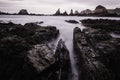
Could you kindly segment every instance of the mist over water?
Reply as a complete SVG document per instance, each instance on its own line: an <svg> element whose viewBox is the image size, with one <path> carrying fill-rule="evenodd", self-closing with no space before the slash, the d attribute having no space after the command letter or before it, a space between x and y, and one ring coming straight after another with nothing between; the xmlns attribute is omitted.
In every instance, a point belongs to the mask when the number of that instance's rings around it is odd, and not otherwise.
<svg viewBox="0 0 120 80"><path fill-rule="evenodd" d="M98 18L107 19L111 19L120 20L120 18L116 18L112 17L113 18L108 17L110 18L106 17L80 17L74 16L70 17L58 16L30 16L26 15L28 16L14 15L15 16L11 15L0 15L0 20L3 20L3 22L8 22L10 21L18 24L22 24L24 25L25 23L34 22L38 22L43 21L44 23L40 25L45 26L53 26L57 27L58 30L59 28L60 34L60 35L57 40L50 42L50 45L53 46L55 45L56 46L58 41L61 39L64 41L65 41L65 43L70 53L71 66L72 70L72 80L79 80L77 67L76 66L75 55L73 49L73 30L76 26L77 27L81 28L81 30L85 28L86 27L82 25L79 20L84 19L89 19L87 18L96 19L100 19ZM65 20L75 20L79 22L79 24L73 24L65 22ZM113 36L115 36L114 34Z"/></svg>

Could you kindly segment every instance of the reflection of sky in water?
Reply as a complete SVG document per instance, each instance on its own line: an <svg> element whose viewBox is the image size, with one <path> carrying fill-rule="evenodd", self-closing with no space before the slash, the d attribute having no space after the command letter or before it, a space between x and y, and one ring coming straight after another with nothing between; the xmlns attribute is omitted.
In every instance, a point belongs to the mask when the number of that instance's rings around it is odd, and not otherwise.
<svg viewBox="0 0 120 80"><path fill-rule="evenodd" d="M110 18L106 17L79 17L75 16L69 17L58 16L60 17L52 16L19 16L21 15L17 16L18 15L12 16L12 15L10 16L6 15L2 16L4 15L0 15L0 21L3 20L4 22L8 22L11 21L18 24L24 24L30 22L38 22L43 21L44 23L40 25L47 26L56 26L60 31L60 35L58 39L50 44L51 46L55 46L52 44L55 44L56 45L59 39L62 38L66 45L70 53L71 65L73 72L73 73L75 77L74 80L78 80L78 78L76 76L78 76L78 73L76 67L74 58L75 56L73 53L73 29L76 27L80 27L81 29L85 28L81 23L77 24L71 24L64 21L67 20L75 20L81 22L78 20L90 18L93 19L100 19L98 18L107 19L111 19L120 20L120 18L118 18L110 17L112 18L108 17ZM120 35L116 36L115 34L110 34L114 37L119 37L120 39Z"/></svg>

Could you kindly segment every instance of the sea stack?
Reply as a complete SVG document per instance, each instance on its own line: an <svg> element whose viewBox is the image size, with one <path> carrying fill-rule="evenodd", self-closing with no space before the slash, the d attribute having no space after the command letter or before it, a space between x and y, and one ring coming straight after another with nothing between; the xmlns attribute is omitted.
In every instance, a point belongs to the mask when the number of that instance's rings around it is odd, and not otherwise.
<svg viewBox="0 0 120 80"><path fill-rule="evenodd" d="M64 16L68 16L68 14L67 11L63 12L62 16L63 15Z"/></svg>
<svg viewBox="0 0 120 80"><path fill-rule="evenodd" d="M54 15L56 16L61 15L60 8L59 8Z"/></svg>
<svg viewBox="0 0 120 80"><path fill-rule="evenodd" d="M74 15L73 12L72 8L71 11L69 15L72 16Z"/></svg>

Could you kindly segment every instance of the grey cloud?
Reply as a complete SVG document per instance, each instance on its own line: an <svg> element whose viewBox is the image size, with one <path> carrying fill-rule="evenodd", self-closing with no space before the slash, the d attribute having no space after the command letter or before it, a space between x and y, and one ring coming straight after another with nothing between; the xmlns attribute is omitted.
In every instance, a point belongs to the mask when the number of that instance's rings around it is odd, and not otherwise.
<svg viewBox="0 0 120 80"><path fill-rule="evenodd" d="M49 12L53 13L53 10L57 10L58 8L62 8L62 10L68 10L72 9L79 10L87 9L88 8L93 9L98 5L102 5L106 7L107 8L111 8L120 7L120 0L0 0L0 11L1 9L3 10L7 10L8 8L8 11L17 11L18 9L25 8L30 10L31 12L36 10L37 12L37 10L41 11L40 13L48 12L49 14ZM15 8L15 10L11 10L13 9L14 6ZM40 10L41 9L43 10Z"/></svg>

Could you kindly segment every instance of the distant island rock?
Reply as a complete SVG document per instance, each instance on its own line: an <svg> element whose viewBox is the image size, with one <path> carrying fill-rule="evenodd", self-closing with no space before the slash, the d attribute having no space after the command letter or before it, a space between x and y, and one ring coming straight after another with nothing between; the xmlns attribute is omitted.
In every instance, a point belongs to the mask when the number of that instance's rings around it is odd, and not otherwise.
<svg viewBox="0 0 120 80"><path fill-rule="evenodd" d="M93 13L93 11L89 9L88 9L81 11L81 13L79 14L84 15L88 15Z"/></svg>
<svg viewBox="0 0 120 80"><path fill-rule="evenodd" d="M68 14L66 10L65 13L64 11L62 15L67 16L68 16Z"/></svg>
<svg viewBox="0 0 120 80"><path fill-rule="evenodd" d="M55 12L54 16L55 15L56 16L61 15L60 8Z"/></svg>
<svg viewBox="0 0 120 80"><path fill-rule="evenodd" d="M21 15L28 15L29 14L27 10L25 9L21 9L18 14Z"/></svg>
<svg viewBox="0 0 120 80"><path fill-rule="evenodd" d="M100 5L99 5L95 8L94 13L95 14L99 15L100 13L100 15L107 14L107 10L104 6Z"/></svg>
<svg viewBox="0 0 120 80"><path fill-rule="evenodd" d="M71 11L69 15L72 16L74 15L72 8Z"/></svg>

